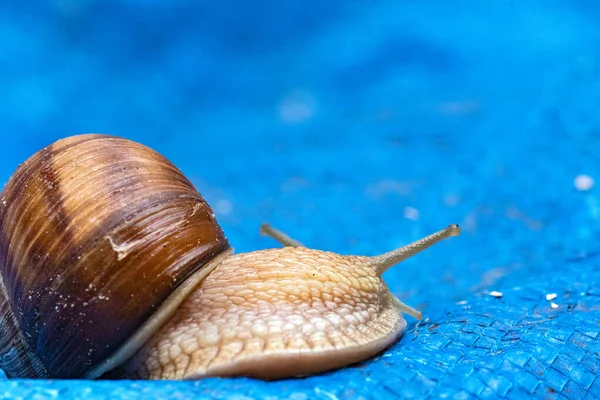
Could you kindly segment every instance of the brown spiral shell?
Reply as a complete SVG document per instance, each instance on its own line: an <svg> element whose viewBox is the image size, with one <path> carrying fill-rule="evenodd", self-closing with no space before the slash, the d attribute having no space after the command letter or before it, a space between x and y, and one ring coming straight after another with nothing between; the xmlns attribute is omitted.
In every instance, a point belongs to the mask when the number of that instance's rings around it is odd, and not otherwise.
<svg viewBox="0 0 600 400"><path fill-rule="evenodd" d="M82 377L116 350L151 317L153 313L184 280L221 252L229 249L229 245L208 204L178 169L161 155L138 143L114 136L89 134L71 137L58 141L35 154L19 167L0 194L0 272L13 314L29 350L37 355L50 376L61 378Z"/></svg>

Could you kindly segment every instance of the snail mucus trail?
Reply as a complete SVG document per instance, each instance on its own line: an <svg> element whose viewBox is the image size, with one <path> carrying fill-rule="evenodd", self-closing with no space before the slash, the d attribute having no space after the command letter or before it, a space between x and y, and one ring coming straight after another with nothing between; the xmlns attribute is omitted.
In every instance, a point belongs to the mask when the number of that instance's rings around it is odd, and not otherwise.
<svg viewBox="0 0 600 400"><path fill-rule="evenodd" d="M402 312L419 319L422 313L402 303L389 291L381 276L388 268L447 237L460 234L456 224L400 249L375 257L344 255L307 248L266 224L260 231L278 240L284 247L239 254L234 253L212 210L190 181L166 158L142 144L116 136L85 133L59 140L31 156L11 176L0 196L0 367L12 378L67 378L196 379L209 376L249 376L268 380L323 372L368 359L396 341L406 326Z"/></svg>

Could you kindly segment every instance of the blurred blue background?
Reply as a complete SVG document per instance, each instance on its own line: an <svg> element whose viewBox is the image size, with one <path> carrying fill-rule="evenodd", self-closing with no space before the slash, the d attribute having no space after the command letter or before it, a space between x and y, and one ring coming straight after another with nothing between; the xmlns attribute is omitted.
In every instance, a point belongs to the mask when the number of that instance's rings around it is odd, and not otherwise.
<svg viewBox="0 0 600 400"><path fill-rule="evenodd" d="M450 1L432 0L326 1L256 0L251 2L67 0L34 3L9 0L0 3L0 180L6 181L19 163L44 146L61 137L86 132L110 133L139 141L163 153L185 172L209 201L238 253L277 245L258 234L258 226L266 220L311 247L370 256L400 246L457 221L464 235L443 243L385 273L390 289L406 302L423 310L429 320L410 326L402 341L373 361L316 377L267 384L245 379L211 379L195 383L109 382L2 382L0 388L6 396L38 395L42 398L163 397L335 399L413 397L495 398L527 396L559 398L594 398L600 396L598 326L598 265L600 201L594 182L600 175L600 9L594 1ZM556 292L555 309L544 297ZM493 290L504 293L501 299L488 295Z"/></svg>

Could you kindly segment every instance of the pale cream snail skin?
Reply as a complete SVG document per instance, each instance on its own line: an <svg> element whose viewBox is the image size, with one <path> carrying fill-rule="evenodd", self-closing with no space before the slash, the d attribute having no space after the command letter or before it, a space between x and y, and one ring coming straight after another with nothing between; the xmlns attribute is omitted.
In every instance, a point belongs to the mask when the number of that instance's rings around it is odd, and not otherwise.
<svg viewBox="0 0 600 400"><path fill-rule="evenodd" d="M401 313L421 319L421 313L397 300L381 278L383 273L389 268L445 238L461 233L456 224L401 248L376 257L350 256L310 249L268 225L261 226L261 232L279 241L285 247L235 254L208 204L179 170L156 151L133 141L109 135L87 134L64 138L37 152L18 168L0 193L0 367L12 378L63 378L196 379L212 376L248 376L267 380L315 374L366 360L397 341L407 324Z"/></svg>

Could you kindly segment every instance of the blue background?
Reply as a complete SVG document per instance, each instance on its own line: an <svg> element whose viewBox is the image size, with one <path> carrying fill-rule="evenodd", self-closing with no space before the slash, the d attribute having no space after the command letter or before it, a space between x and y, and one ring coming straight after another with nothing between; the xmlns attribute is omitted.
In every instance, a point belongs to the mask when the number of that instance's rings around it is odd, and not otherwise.
<svg viewBox="0 0 600 400"><path fill-rule="evenodd" d="M409 328L399 343L369 362L310 378L267 383L246 379L209 379L197 382L130 382L0 381L0 395L45 398L268 398L313 399L428 398L600 398L599 292L600 202L597 186L576 188L576 176L600 179L600 9L594 0L495 1L389 0L371 1L174 1L58 0L45 2L1 1L0 5L0 180L4 183L22 160L56 139L77 133L98 132L124 136L156 148L182 169L210 202L236 251L243 252L277 245L257 232L266 220L311 247L351 254L374 255L407 243L457 221L464 234L440 244L387 272L384 279L400 299L423 310L428 319L416 326L409 316ZM556 310L544 297L556 292ZM503 292L502 299L489 296L492 290Z"/></svg>

